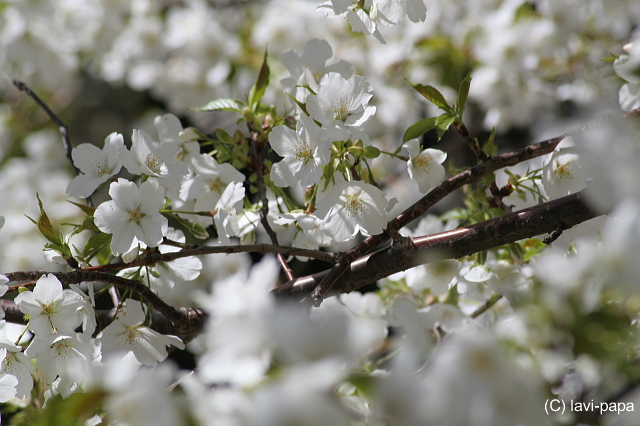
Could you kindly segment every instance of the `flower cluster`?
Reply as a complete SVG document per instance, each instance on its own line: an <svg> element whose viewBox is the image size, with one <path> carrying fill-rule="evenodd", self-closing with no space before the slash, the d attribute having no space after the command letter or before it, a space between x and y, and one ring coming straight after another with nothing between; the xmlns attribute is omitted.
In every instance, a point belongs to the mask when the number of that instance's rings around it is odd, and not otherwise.
<svg viewBox="0 0 640 426"><path fill-rule="evenodd" d="M426 8L423 0L379 0L381 1L368 0L363 2L359 1L345 0L333 0L323 4L318 8L329 9L336 17L346 13L346 17L351 26L353 31L374 35L383 45L385 41L377 27L380 24L387 26L398 24L406 16L413 22L423 22L426 18Z"/></svg>
<svg viewBox="0 0 640 426"><path fill-rule="evenodd" d="M94 306L91 300L77 286L70 290L63 290L61 283L52 273L39 278L32 291L24 291L14 299L18 307L29 319L28 328L34 336L23 355L18 347L7 342L2 344L3 359L2 364L3 374L17 378L12 396L22 399L29 397L33 384L32 375L36 374L29 359L36 359L36 367L39 375L52 391L65 397L81 389L93 364L117 348L123 355L131 351L140 363L153 366L167 357L167 352L162 345L183 347L182 340L173 336L164 336L145 327L140 326L144 319L140 303L134 300L125 301L123 306L132 305L131 314L125 318L119 317L100 334L97 340L92 338L96 325ZM76 330L82 325L80 332Z"/></svg>
<svg viewBox="0 0 640 426"><path fill-rule="evenodd" d="M540 425L591 422L594 414L546 415L545 398L584 403L592 395L616 403L617 415L600 414L602 424L636 424L640 307L638 300L640 217L640 130L630 115L570 133L549 111L598 109L596 94L617 95L624 112L638 109L638 28L640 12L633 1L583 1L431 2L428 14L423 0L331 0L319 8L347 20L354 31L374 35L388 46L318 18L309 2L274 0L260 3L260 10L201 0L182 2L44 2L37 0L0 6L0 68L22 75L68 99L65 83L81 68L93 77L143 91L200 129L185 127L175 114L134 116L130 141L115 131L105 138L103 148L87 143L68 149L77 177L55 172L67 166L57 136L41 132L26 138L20 149L4 148L16 126L0 106L0 154L8 156L0 171L0 193L7 218L0 261L20 265L22 272L0 275L0 335L0 400L26 416L64 417L81 405L85 424L374 425ZM547 142L504 155L512 127L540 123L539 111L546 111L545 128L562 127L549 136L530 126L527 133ZM24 272L21 251L39 251L44 236L46 257L62 272ZM323 277L347 269L313 307L284 300L322 289ZM455 167L463 158L449 129L456 129L476 157L477 166ZM547 235L515 240L542 215ZM254 63L267 40L270 45L255 79L242 62ZM25 211L41 239L19 237ZM624 80L621 87L610 87L611 79L594 79L606 66ZM429 105L425 107L399 89L404 77ZM622 53L593 72L608 50ZM332 265L316 275L318 262L298 263L315 257ZM511 203L530 206L554 200L519 214ZM569 230L566 222L599 215ZM39 216L34 211L24 200L36 198ZM276 92L270 82L279 80L286 93ZM282 67L274 66L274 56L283 51ZM67 194L89 202L66 203ZM421 216L416 227L405 225Z"/></svg>

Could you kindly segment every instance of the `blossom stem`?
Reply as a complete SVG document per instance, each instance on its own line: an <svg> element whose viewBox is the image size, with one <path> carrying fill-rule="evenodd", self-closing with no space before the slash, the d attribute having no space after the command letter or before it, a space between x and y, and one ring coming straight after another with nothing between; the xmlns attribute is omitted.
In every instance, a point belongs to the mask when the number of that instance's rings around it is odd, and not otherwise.
<svg viewBox="0 0 640 426"><path fill-rule="evenodd" d="M66 156L77 175L79 175L80 171L73 162L72 153L73 148L69 136L67 127L48 106L45 102L44 102L23 82L14 78L13 83L20 91L24 92L34 100L45 112L58 127L64 145L66 150ZM86 200L88 206L93 207L93 203L90 195Z"/></svg>
<svg viewBox="0 0 640 426"><path fill-rule="evenodd" d="M401 155L385 151L380 150L380 153L383 154L388 155L392 157L397 158L405 162L410 160L410 158L406 156Z"/></svg>
<svg viewBox="0 0 640 426"><path fill-rule="evenodd" d="M259 132L252 131L251 127L248 123L252 137L251 138L250 149L253 157L254 157L256 166L255 170L257 177L258 194L262 202L262 207L260 211L261 221L262 224L274 245L278 245L278 241L276 233L273 230L268 222L269 206L262 172L263 164L261 153L258 151L256 138L260 137ZM294 279L293 272L286 262L285 258L281 253L277 253L277 259L288 280Z"/></svg>

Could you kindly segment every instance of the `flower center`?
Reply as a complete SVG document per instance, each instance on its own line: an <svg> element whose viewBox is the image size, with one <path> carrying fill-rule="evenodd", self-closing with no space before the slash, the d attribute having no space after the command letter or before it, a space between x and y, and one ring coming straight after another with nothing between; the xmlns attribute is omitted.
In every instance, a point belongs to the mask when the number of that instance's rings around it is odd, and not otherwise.
<svg viewBox="0 0 640 426"><path fill-rule="evenodd" d="M421 157L419 157L413 160L413 165L421 169L426 173L430 173L429 172L431 165L432 160L431 156L427 155Z"/></svg>
<svg viewBox="0 0 640 426"><path fill-rule="evenodd" d="M91 173L95 176L103 176L109 174L109 170L107 166L106 160L102 159L95 162L93 165Z"/></svg>
<svg viewBox="0 0 640 426"><path fill-rule="evenodd" d="M566 164L558 164L556 167L555 173L559 180L572 180L573 178L573 167L570 166L572 165L568 163Z"/></svg>
<svg viewBox="0 0 640 426"><path fill-rule="evenodd" d="M136 209L128 209L127 212L129 215L128 221L130 222L134 222L139 225L140 221L144 215L144 214L140 212L139 207L134 208Z"/></svg>
<svg viewBox="0 0 640 426"><path fill-rule="evenodd" d="M347 118L350 115L348 106L346 101L345 100L341 100L339 104L333 108L334 116L334 120L339 120L344 122Z"/></svg>
<svg viewBox="0 0 640 426"><path fill-rule="evenodd" d="M56 309L56 304L52 302L44 305L42 305L42 309L41 314L45 316L50 318L53 314L57 313Z"/></svg>
<svg viewBox="0 0 640 426"><path fill-rule="evenodd" d="M366 209L366 205L361 201L359 197L359 192L358 194L348 195L346 197L345 207L349 213L353 216L358 216Z"/></svg>
<svg viewBox="0 0 640 426"><path fill-rule="evenodd" d="M57 356L60 357L65 357L66 354L70 345L66 342L66 338L58 341L53 344L53 349Z"/></svg>
<svg viewBox="0 0 640 426"><path fill-rule="evenodd" d="M313 158L313 155L310 148L308 144L305 140L301 140L300 146L299 147L296 152L296 157L299 161L303 163L307 163L309 161Z"/></svg>
<svg viewBox="0 0 640 426"><path fill-rule="evenodd" d="M145 161L145 165L152 171L156 173L159 171L161 166L162 162L160 158L150 153L147 157Z"/></svg>
<svg viewBox="0 0 640 426"><path fill-rule="evenodd" d="M125 337L127 343L131 345L134 344L139 334L138 330L138 326L132 326L126 328Z"/></svg>
<svg viewBox="0 0 640 426"><path fill-rule="evenodd" d="M205 188L207 191L216 193L220 195L222 194L226 186L220 179L208 179L206 183Z"/></svg>

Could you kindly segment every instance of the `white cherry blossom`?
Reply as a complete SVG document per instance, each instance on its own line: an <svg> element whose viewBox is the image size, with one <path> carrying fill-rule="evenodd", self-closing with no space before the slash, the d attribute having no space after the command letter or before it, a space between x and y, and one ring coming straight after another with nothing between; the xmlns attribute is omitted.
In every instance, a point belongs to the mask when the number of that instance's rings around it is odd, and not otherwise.
<svg viewBox="0 0 640 426"><path fill-rule="evenodd" d="M18 379L13 374L0 373L0 402L3 403L8 401L16 395L18 383ZM0 348L0 361L3 361L8 351L4 348Z"/></svg>
<svg viewBox="0 0 640 426"><path fill-rule="evenodd" d="M105 140L103 150L91 144L82 144L76 147L72 151L72 156L74 164L82 173L75 177L69 184L66 191L68 195L77 197L86 198L92 195L98 187L120 171L122 165L118 151L124 144L123 135L113 132Z"/></svg>
<svg viewBox="0 0 640 426"><path fill-rule="evenodd" d="M297 124L295 132L287 126L277 126L269 133L269 140L274 151L284 159L273 165L270 176L275 185L282 187L291 186L298 182L304 187L308 187L317 183L322 175L322 166L329 162L331 154L331 144L327 141L321 139L320 129L309 117L301 116Z"/></svg>
<svg viewBox="0 0 640 426"><path fill-rule="evenodd" d="M348 140L352 129L361 129L375 113L376 107L367 105L373 94L373 87L361 76L353 76L348 80L338 73L332 72L322 76L316 95L307 95L307 108L312 118L322 124L322 128L327 134L330 141Z"/></svg>
<svg viewBox="0 0 640 426"><path fill-rule="evenodd" d="M625 45L623 49L626 53L616 59L613 66L617 75L627 82L620 88L619 95L619 101L621 108L625 111L629 111L640 108L640 33L637 33L634 41Z"/></svg>
<svg viewBox="0 0 640 426"><path fill-rule="evenodd" d="M132 145L131 150L127 150L125 146L118 149L123 163L129 173L136 175L144 175L156 177L172 175L172 174L185 175L188 170L186 164L177 161L178 155L181 151L180 145L171 142L161 143L153 141L150 135L141 130L134 130L132 136Z"/></svg>
<svg viewBox="0 0 640 426"><path fill-rule="evenodd" d="M79 311L83 306L83 301L80 295L71 290L63 290L61 283L55 275L49 274L40 277L32 291L24 291L15 298L16 303L21 311L29 316L29 329L39 337L44 337L54 333L61 333L70 334L74 333L74 329L82 323L82 318Z"/></svg>
<svg viewBox="0 0 640 426"><path fill-rule="evenodd" d="M1 362L1 372L13 375L18 379L16 397L22 399L28 397L33 387L33 378L36 374L33 364L22 351L22 347L16 345L8 341L0 342L0 350L6 350L6 355Z"/></svg>
<svg viewBox="0 0 640 426"><path fill-rule="evenodd" d="M420 143L416 138L402 145L409 152L410 158L407 164L410 177L415 180L421 193L427 193L429 189L438 185L443 181L445 174L445 170L442 164L448 155L440 150L430 148L420 151Z"/></svg>
<svg viewBox="0 0 640 426"><path fill-rule="evenodd" d="M244 182L245 176L231 165L227 163L219 164L213 157L206 155L202 155L194 159L194 165L195 175L185 181L180 191L181 199L186 201L195 200L193 208L196 212L205 211L213 211L225 190L231 182ZM213 223L212 218L202 217L198 217L198 222L208 226Z"/></svg>
<svg viewBox="0 0 640 426"><path fill-rule="evenodd" d="M583 167L584 153L575 147L564 148L558 149L552 153L549 160L545 165L543 169L543 177L542 181L545 191L550 198L554 199L574 193L587 187L587 181L588 175Z"/></svg>
<svg viewBox="0 0 640 426"><path fill-rule="evenodd" d="M141 303L133 299L126 299L118 313L115 320L110 324L99 334L98 339L102 346L103 353L117 353L123 355L131 351L142 365L153 366L165 359L168 354L166 346L174 346L180 349L184 349L184 344L181 339L175 336L161 334L147 327L142 325L145 319L145 315Z"/></svg>
<svg viewBox="0 0 640 426"><path fill-rule="evenodd" d="M335 72L340 74L345 78L349 78L352 73L352 67L347 61L341 60L334 64L327 66L325 64L328 59L332 57L333 53L331 46L325 40L311 39L306 44L301 54L291 50L286 50L283 54L281 60L290 73L290 77L281 80L281 84L288 90L294 89L296 85L308 85L315 91L322 76L330 72Z"/></svg>
<svg viewBox="0 0 640 426"><path fill-rule="evenodd" d="M156 181L149 180L141 184L139 188L136 184L124 179L118 179L118 181L111 184L109 193L113 199L99 205L95 212L95 224L101 231L112 235L111 250L117 256L128 252L140 242L150 247L156 247L160 244L168 229L168 220L158 211L164 206L164 191Z"/></svg>
<svg viewBox="0 0 640 426"><path fill-rule="evenodd" d="M337 242L342 242L353 238L359 231L366 235L374 235L382 232L387 223L387 211L390 205L381 190L372 185L359 181L341 182L334 186L330 193L318 202L316 214L325 220L325 230Z"/></svg>
<svg viewBox="0 0 640 426"><path fill-rule="evenodd" d="M243 200L245 195L245 190L242 183L236 183L232 182L227 187L218 202L215 209L214 221L220 242L224 245L230 245L229 236L237 236L240 232L240 228L238 222L238 210L241 209Z"/></svg>
<svg viewBox="0 0 640 426"><path fill-rule="evenodd" d="M37 359L36 363L38 372L48 385L55 383L55 390L64 397L69 396L85 376L93 357L93 350L89 341L81 339L75 332L70 335L52 334L43 338L35 338L25 352L26 356L32 359Z"/></svg>

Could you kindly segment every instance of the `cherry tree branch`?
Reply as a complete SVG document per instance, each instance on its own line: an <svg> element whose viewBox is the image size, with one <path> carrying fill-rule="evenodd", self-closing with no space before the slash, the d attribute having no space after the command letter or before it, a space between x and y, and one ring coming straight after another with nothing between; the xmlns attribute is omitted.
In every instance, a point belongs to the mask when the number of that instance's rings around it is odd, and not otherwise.
<svg viewBox="0 0 640 426"><path fill-rule="evenodd" d="M410 244L394 245L357 259L347 264L343 273L335 281L335 285L326 293L326 297L343 293L348 293L390 275L431 261L452 258L459 258L538 235L553 232L559 225L566 229L602 214L593 210L586 202L584 191L513 213L465 227L432 235L410 239ZM287 282L272 291L277 295L302 299L334 273L335 268Z"/></svg>
<svg viewBox="0 0 640 426"><path fill-rule="evenodd" d="M156 253L135 259L134 261L127 263L117 263L79 268L83 271L94 271L98 272L119 271L124 269L136 267L151 266L161 262L169 262L181 258L210 254L218 254L223 253L227 254L240 253L276 253L288 256L301 256L315 259L334 264L337 260L338 256L336 254L322 251L266 244L243 245L229 246L218 246L196 245L175 242L175 241L166 240L162 242L164 244L182 248L180 251L167 253Z"/></svg>
<svg viewBox="0 0 640 426"><path fill-rule="evenodd" d="M358 259L350 264L348 270L340 278L327 296L350 292L397 272L435 260L462 257L537 235L552 232L560 226L567 229L599 215L584 202L585 194L581 192L524 210L462 228L422 237L412 238L409 245L394 245ZM53 273L63 284L97 281L111 284L119 288L131 290L145 298L160 314L153 317L153 328L165 334L173 334L188 340L196 336L202 329L206 315L200 308L175 308L167 304L141 282L127 279L103 272L82 270L83 271ZM327 270L313 275L292 280L273 290L277 296L301 299L320 283L332 270ZM11 282L35 281L48 271L26 271L5 274ZM0 302L6 313L6 319L11 322L24 323L23 315L11 301L4 300ZM113 318L112 310L98 313L99 328L104 328ZM478 315L491 306L488 304ZM204 245L203 249L216 249Z"/></svg>
<svg viewBox="0 0 640 426"><path fill-rule="evenodd" d="M315 305L319 305L323 299L355 259L365 254L378 245L387 241L403 227L424 214L434 205L447 195L467 184L474 183L486 175L502 168L514 165L552 152L567 135L563 135L540 142L512 152L496 156L445 181L422 198L389 223L384 233L369 237L352 249L346 252L341 259L317 286L313 290L311 294Z"/></svg>

